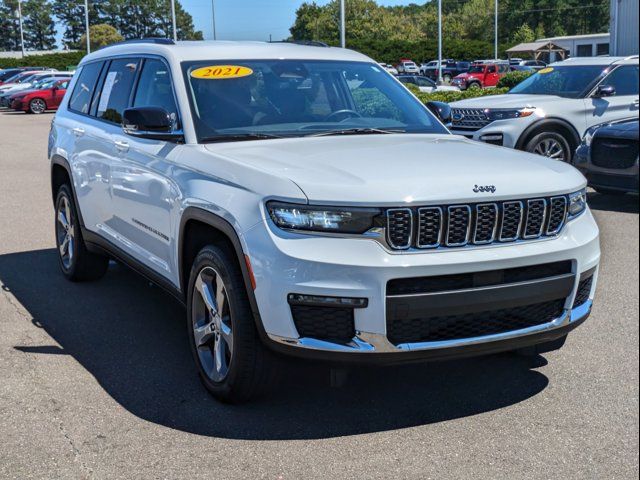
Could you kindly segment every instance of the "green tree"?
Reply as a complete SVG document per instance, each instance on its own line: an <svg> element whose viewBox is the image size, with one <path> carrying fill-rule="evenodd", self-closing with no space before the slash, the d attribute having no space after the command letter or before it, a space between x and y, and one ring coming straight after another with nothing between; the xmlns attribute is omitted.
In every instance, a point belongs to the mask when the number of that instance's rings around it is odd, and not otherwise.
<svg viewBox="0 0 640 480"><path fill-rule="evenodd" d="M23 24L25 44L25 49L42 50L50 50L55 48L56 44L55 36L56 32L55 23L51 4L46 0L29 0L23 3L22 10L24 19Z"/></svg>
<svg viewBox="0 0 640 480"><path fill-rule="evenodd" d="M95 25L91 25L89 29L91 48L92 51L117 42L124 40L123 36L112 26L105 24L99 24ZM86 35L82 33L80 40L80 46L84 51L86 48Z"/></svg>
<svg viewBox="0 0 640 480"><path fill-rule="evenodd" d="M70 49L79 49L81 36L85 33L85 14L84 3L79 1L59 0L52 0L52 10L59 23L63 25L64 29L62 40L64 46ZM89 17L90 25L98 23L98 13L93 2L89 2Z"/></svg>
<svg viewBox="0 0 640 480"><path fill-rule="evenodd" d="M534 32L528 24L524 23L512 34L511 39L511 43L515 45L522 43L527 43L532 42L536 39Z"/></svg>
<svg viewBox="0 0 640 480"><path fill-rule="evenodd" d="M19 21L17 13L18 7L18 0L5 0L0 2L0 50L15 51L20 49Z"/></svg>

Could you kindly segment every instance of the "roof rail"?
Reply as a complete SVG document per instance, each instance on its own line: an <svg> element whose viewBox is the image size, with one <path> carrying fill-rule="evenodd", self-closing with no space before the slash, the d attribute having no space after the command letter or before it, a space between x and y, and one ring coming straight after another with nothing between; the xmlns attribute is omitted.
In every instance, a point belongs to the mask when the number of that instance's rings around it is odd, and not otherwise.
<svg viewBox="0 0 640 480"><path fill-rule="evenodd" d="M133 39L125 40L108 45L100 48L100 50L111 47L120 45L135 44L153 44L170 45L174 45L175 43L172 39L166 38L151 37L149 38Z"/></svg>
<svg viewBox="0 0 640 480"><path fill-rule="evenodd" d="M329 47L329 45L323 42L310 40L282 40L278 41L273 41L269 43L287 43L300 45L307 46L311 46L327 48Z"/></svg>

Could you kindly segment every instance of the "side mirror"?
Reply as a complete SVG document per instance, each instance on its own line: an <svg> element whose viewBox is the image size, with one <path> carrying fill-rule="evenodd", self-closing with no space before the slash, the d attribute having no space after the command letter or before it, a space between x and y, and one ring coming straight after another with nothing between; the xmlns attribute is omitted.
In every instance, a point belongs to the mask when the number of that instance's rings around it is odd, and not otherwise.
<svg viewBox="0 0 640 480"><path fill-rule="evenodd" d="M447 103L435 101L431 101L426 104L426 106L440 121L446 125L450 124L452 120L452 114L451 107Z"/></svg>
<svg viewBox="0 0 640 480"><path fill-rule="evenodd" d="M597 88L593 96L596 98L601 98L605 97L614 96L616 93L615 87L610 85L600 84Z"/></svg>
<svg viewBox="0 0 640 480"><path fill-rule="evenodd" d="M175 122L171 114L161 107L134 107L125 109L122 119L122 127L125 134L135 137L157 140L179 142L184 140L184 136L182 132L173 130Z"/></svg>

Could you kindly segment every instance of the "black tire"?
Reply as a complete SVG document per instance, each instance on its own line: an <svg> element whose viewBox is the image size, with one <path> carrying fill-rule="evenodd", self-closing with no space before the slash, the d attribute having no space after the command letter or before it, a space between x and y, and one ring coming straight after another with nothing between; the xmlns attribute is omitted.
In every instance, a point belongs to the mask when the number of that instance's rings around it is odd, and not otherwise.
<svg viewBox="0 0 640 480"><path fill-rule="evenodd" d="M565 335L553 341L538 344L533 346L520 349L514 352L518 355L527 357L531 357L550 352L560 350L564 345L567 339L567 335Z"/></svg>
<svg viewBox="0 0 640 480"><path fill-rule="evenodd" d="M191 268L187 302L187 328L192 352L202 384L217 399L226 403L242 403L267 392L276 382L277 369L274 356L261 342L250 305L242 274L234 254L226 249L213 245L207 245L199 252ZM202 355L214 356L215 345L223 335L211 336L210 342L196 347L195 326L198 321L199 303L202 297L196 290L196 282L203 278L203 272L214 270L216 280L221 279L224 287L226 308L225 324L230 327L233 347L225 350L225 377L215 380L203 365ZM209 364L209 372L215 373Z"/></svg>
<svg viewBox="0 0 640 480"><path fill-rule="evenodd" d="M476 82L471 82L470 84L469 82L467 89L472 89L476 88L481 89L482 87L480 83Z"/></svg>
<svg viewBox="0 0 640 480"><path fill-rule="evenodd" d="M41 114L45 112L47 108L46 101L40 98L33 98L29 103L29 105L28 112L34 114Z"/></svg>
<svg viewBox="0 0 640 480"><path fill-rule="evenodd" d="M545 156L564 162L570 162L572 157L572 149L568 140L560 133L552 131L545 131L535 135L527 141L524 149L528 152ZM554 157L543 153L545 149L545 145L554 145L557 144L562 150L561 157Z"/></svg>
<svg viewBox="0 0 640 480"><path fill-rule="evenodd" d="M100 279L107 272L109 261L107 257L89 252L85 245L78 220L77 210L69 184L62 184L57 193L55 207L55 237L59 263L62 271L66 278L72 281L88 281ZM62 246L68 232L71 239L67 245L67 252L72 251L66 258ZM70 228L65 229L59 215L63 209L65 218ZM68 249L71 244L71 250Z"/></svg>

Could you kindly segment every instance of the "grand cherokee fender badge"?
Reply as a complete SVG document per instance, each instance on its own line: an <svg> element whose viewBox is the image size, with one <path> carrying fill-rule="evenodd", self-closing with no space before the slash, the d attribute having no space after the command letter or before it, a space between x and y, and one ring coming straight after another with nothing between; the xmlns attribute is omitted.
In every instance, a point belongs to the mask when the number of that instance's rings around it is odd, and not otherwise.
<svg viewBox="0 0 640 480"><path fill-rule="evenodd" d="M488 192L495 193L497 188L493 185L489 185L481 186L475 185L473 190L475 193L479 193Z"/></svg>

